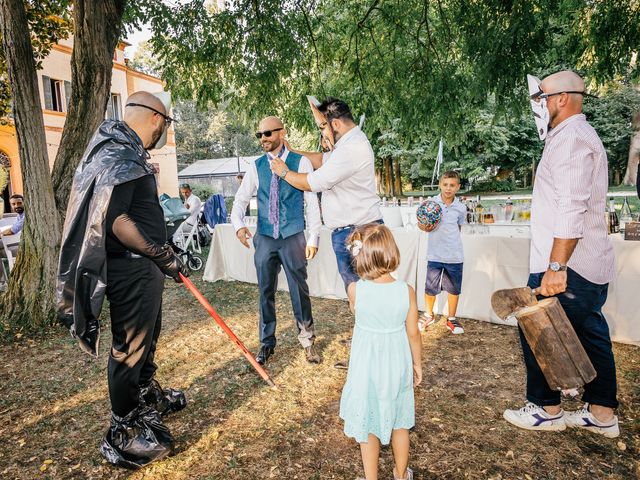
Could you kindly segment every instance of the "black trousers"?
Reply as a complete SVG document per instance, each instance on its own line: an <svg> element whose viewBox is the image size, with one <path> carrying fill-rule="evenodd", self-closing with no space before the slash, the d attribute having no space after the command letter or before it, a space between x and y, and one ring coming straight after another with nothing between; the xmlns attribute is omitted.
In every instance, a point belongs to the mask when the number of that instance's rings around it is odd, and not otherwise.
<svg viewBox="0 0 640 480"><path fill-rule="evenodd" d="M157 367L153 360L161 327L161 310L165 276L151 260L143 258L108 258L107 267L107 284L106 295L110 302L110 315L113 340L108 366L108 382L112 411L119 416L125 416L138 406L140 387L153 379Z"/></svg>

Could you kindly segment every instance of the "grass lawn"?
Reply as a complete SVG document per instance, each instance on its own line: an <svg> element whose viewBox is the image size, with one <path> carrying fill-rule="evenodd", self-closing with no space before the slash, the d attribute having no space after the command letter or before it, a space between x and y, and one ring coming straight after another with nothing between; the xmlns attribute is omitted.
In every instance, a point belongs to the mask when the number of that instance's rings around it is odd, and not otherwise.
<svg viewBox="0 0 640 480"><path fill-rule="evenodd" d="M35 340L24 338L16 344L0 346L0 479L62 478L67 479L340 479L351 480L363 474L357 444L344 436L338 414L339 399L346 372L332 368L335 362L348 356L347 344L353 320L346 302L313 298L319 346L325 359L319 367L307 364L296 338L288 295L277 293L279 347L267 367L279 388L270 390L184 287L167 281L162 333L157 353L158 377L162 385L183 388L190 402L187 409L168 418L167 423L176 438L176 455L134 473L106 465L97 448L107 427L110 413L105 375L111 333L105 328L97 361L84 354L62 329ZM520 431L502 420L503 409L523 405L524 372L515 328L467 320L463 336L449 336L441 320L423 335L424 382L416 391L417 421L411 436L411 465L418 479L632 479L640 475L640 348L627 345L615 344L619 384L621 438L612 440L582 431L549 433ZM241 283L204 283L194 274L196 284L251 351L257 351L257 286ZM381 455L381 478L390 478L392 468L391 450L385 447ZM568 401L564 408L578 408L579 401Z"/></svg>

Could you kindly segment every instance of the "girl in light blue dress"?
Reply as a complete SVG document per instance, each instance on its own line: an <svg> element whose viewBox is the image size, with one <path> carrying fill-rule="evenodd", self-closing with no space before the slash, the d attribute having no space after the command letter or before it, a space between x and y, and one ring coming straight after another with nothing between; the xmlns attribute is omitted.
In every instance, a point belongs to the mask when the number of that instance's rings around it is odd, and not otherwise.
<svg viewBox="0 0 640 480"><path fill-rule="evenodd" d="M412 287L390 275L399 265L400 255L390 230L382 224L369 224L355 230L348 240L356 272L362 279L348 286L349 301L356 318L352 340L348 372L340 403L340 416L344 421L345 434L360 443L362 457L366 480L377 480L380 444L392 444L395 463L394 478L412 480L413 472L408 468L409 446L409 430L415 424L414 389L422 380L421 355L421 339L418 327L418 312L415 293Z"/></svg>

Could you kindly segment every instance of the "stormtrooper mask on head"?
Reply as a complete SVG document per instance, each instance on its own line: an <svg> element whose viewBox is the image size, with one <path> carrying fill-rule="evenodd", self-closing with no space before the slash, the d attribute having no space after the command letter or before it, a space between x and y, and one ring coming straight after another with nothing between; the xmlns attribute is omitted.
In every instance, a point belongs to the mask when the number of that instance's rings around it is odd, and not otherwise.
<svg viewBox="0 0 640 480"><path fill-rule="evenodd" d="M527 75L528 87L530 98L530 102L539 136L542 141L546 138L548 130L550 118L547 106L547 99L540 96L544 93L540 87L541 81L536 77L531 75Z"/></svg>
<svg viewBox="0 0 640 480"><path fill-rule="evenodd" d="M166 145L167 139L167 132L170 127L166 124L159 138L147 149L160 149ZM171 97L170 93L166 92L158 92L152 94L159 99L164 105L166 114L169 115L171 104ZM176 120L171 119L172 122Z"/></svg>

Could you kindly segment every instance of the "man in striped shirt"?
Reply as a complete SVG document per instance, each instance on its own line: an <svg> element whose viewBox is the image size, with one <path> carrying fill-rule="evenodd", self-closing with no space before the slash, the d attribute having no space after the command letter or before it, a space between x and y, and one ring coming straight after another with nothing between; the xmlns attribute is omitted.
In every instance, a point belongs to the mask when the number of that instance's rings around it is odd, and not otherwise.
<svg viewBox="0 0 640 480"><path fill-rule="evenodd" d="M608 326L601 309L606 300L608 284L614 277L615 257L609 241L605 215L606 196L608 188L608 171L607 156L601 141L582 113L584 82L576 73L564 71L546 77L531 98L549 110L541 115L549 118L549 128L542 157L537 170L532 202L530 275L528 285L532 288L540 287L541 296L557 296L574 328L597 373L596 378L584 387L585 406L576 412L564 412L560 405L560 392L551 390L522 332L520 336L527 373L527 405L519 410L506 410L503 417L513 425L532 430L563 430L567 427L581 427L611 438L619 435L618 421L613 411L618 405L616 397L617 386L614 360Z"/></svg>

